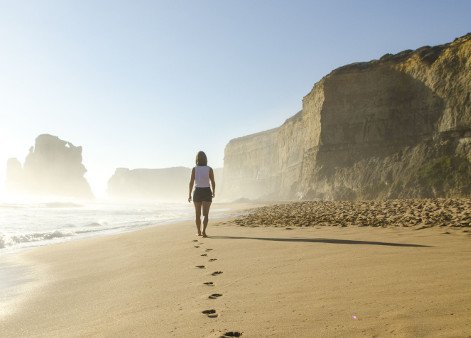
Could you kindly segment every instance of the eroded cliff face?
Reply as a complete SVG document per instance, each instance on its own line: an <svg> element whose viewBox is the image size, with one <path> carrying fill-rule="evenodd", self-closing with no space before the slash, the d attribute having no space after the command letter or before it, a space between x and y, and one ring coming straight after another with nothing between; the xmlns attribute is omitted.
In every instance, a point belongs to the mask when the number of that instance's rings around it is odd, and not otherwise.
<svg viewBox="0 0 471 338"><path fill-rule="evenodd" d="M269 195L276 194L280 183L281 173L279 162L277 147L278 147L277 130L271 130L241 138L230 141L225 150L224 166L224 177L222 193L225 198L257 198L262 195ZM230 178L225 177L226 174L230 174Z"/></svg>
<svg viewBox="0 0 471 338"><path fill-rule="evenodd" d="M277 129L232 140L225 149L223 197L233 200L240 197L274 199L349 199L469 195L471 191L471 35L469 34L448 44L402 52L396 55L385 55L379 60L349 65L337 69L315 84L311 92L303 98L303 109Z"/></svg>
<svg viewBox="0 0 471 338"><path fill-rule="evenodd" d="M86 169L82 163L82 147L60 139L59 137L46 134L42 134L37 137L35 141L35 146L31 147L23 165L16 159L9 159L7 163L7 178L6 183L8 191L13 194L20 195L49 196L59 197L92 198L93 196L89 185L84 176Z"/></svg>

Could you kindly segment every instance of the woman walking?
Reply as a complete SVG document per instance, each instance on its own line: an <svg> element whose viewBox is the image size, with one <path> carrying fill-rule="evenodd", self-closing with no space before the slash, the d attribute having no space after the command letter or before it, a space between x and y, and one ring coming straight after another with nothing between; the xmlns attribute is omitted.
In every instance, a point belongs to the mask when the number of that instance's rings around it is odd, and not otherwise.
<svg viewBox="0 0 471 338"><path fill-rule="evenodd" d="M208 216L213 197L215 197L215 183L213 169L207 165L207 156L203 151L199 151L196 156L196 165L192 170L189 186L189 194L188 201L191 203L193 187L195 184L195 189L193 193L193 201L195 208L196 217L195 219L198 236L207 237L206 230L208 223ZM201 232L201 211L203 214L203 228ZM209 186L211 181L211 187Z"/></svg>

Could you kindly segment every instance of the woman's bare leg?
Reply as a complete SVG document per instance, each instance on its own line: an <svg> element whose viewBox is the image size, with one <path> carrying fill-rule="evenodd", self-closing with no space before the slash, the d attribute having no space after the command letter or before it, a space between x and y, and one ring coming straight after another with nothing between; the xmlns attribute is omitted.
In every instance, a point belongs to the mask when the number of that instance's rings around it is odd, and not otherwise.
<svg viewBox="0 0 471 338"><path fill-rule="evenodd" d="M211 202L207 202L203 201L202 203L203 211L203 218L204 216L203 223L203 233L202 231L203 237L207 237L206 233L206 229L208 224L209 218L208 220L209 211L211 204Z"/></svg>
<svg viewBox="0 0 471 338"><path fill-rule="evenodd" d="M194 202L195 210L195 221L197 229L198 235L199 236L201 236L201 212L202 202Z"/></svg>

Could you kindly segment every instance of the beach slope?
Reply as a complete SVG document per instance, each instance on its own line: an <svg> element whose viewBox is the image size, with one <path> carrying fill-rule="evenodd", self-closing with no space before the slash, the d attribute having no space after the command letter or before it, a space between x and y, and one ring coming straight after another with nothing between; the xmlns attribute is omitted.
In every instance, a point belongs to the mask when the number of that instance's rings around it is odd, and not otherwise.
<svg viewBox="0 0 471 338"><path fill-rule="evenodd" d="M211 226L208 232L212 238L195 237L193 224L186 222L155 227L129 233L77 241L35 249L22 254L23 258L42 268L42 286L36 288L18 310L0 320L0 337L104 336L213 337L242 333L243 337L384 336L436 336L465 337L471 334L471 253L470 236L462 232L433 229L412 230L400 228L317 227L288 229L283 228L242 227L231 225Z"/></svg>

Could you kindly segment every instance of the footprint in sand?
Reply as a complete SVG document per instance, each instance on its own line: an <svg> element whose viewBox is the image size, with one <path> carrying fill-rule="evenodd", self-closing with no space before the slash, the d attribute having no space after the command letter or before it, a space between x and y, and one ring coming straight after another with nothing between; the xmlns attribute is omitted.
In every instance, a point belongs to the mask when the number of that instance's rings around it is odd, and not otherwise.
<svg viewBox="0 0 471 338"><path fill-rule="evenodd" d="M210 310L205 310L201 312L206 315L208 315L206 316L210 318L214 318L218 317L218 315L214 309L208 309Z"/></svg>
<svg viewBox="0 0 471 338"><path fill-rule="evenodd" d="M221 338L230 337L238 337L242 336L242 333L240 332L234 331L230 331L225 333L223 333L225 334L221 336Z"/></svg>
<svg viewBox="0 0 471 338"><path fill-rule="evenodd" d="M218 260L216 258L213 258L209 259L209 262L212 262Z"/></svg>
<svg viewBox="0 0 471 338"><path fill-rule="evenodd" d="M222 271L216 271L211 274L212 276L216 276L223 273Z"/></svg>
<svg viewBox="0 0 471 338"><path fill-rule="evenodd" d="M221 338L230 337L238 337L242 336L242 333L240 332L234 331L230 331L225 333L223 333L225 334L221 336Z"/></svg>
<svg viewBox="0 0 471 338"><path fill-rule="evenodd" d="M210 286L214 286L214 283L212 282L204 282L204 284Z"/></svg>
<svg viewBox="0 0 471 338"><path fill-rule="evenodd" d="M204 251L208 252L212 250L214 249L209 248Z"/></svg>
<svg viewBox="0 0 471 338"><path fill-rule="evenodd" d="M222 296L222 294L214 293L216 294L212 294L207 298L212 299L216 299Z"/></svg>
<svg viewBox="0 0 471 338"><path fill-rule="evenodd" d="M196 245L193 247L197 248L201 247Z"/></svg>
<svg viewBox="0 0 471 338"><path fill-rule="evenodd" d="M195 267L202 269L206 268L205 267L204 265L198 265Z"/></svg>
<svg viewBox="0 0 471 338"><path fill-rule="evenodd" d="M207 254L202 254L199 256L207 256Z"/></svg>

